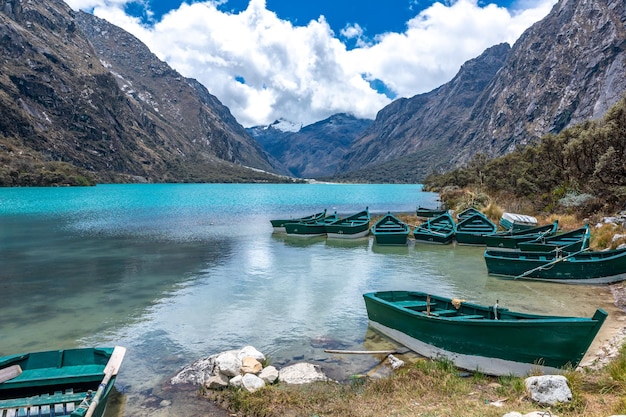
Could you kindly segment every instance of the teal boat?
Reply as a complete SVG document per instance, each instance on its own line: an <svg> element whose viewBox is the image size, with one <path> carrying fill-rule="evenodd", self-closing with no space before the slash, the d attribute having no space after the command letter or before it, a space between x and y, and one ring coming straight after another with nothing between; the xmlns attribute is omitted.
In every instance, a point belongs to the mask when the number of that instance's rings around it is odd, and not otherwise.
<svg viewBox="0 0 626 417"><path fill-rule="evenodd" d="M271 224L273 228L273 233L286 233L285 224L290 223L307 222L316 221L320 220L324 218L326 214L326 209L321 212L317 213L307 216L299 218L285 219L278 219L270 220Z"/></svg>
<svg viewBox="0 0 626 417"><path fill-rule="evenodd" d="M73 349L28 353L0 357L0 416L60 416L83 417L103 417L110 392L114 385L117 374L125 354L125 348L118 346L114 348L91 348Z"/></svg>
<svg viewBox="0 0 626 417"><path fill-rule="evenodd" d="M472 207L471 207L464 210L457 214L457 219L459 222L467 218L477 214L483 215L480 211Z"/></svg>
<svg viewBox="0 0 626 417"><path fill-rule="evenodd" d="M529 280L574 284L608 284L622 281L626 279L626 248L613 250L599 251L589 251L583 250L576 252L511 252L486 250L484 256L489 275L510 277Z"/></svg>
<svg viewBox="0 0 626 417"><path fill-rule="evenodd" d="M333 222L325 224L325 229L327 238L344 239L352 239L364 237L369 234L370 224L370 215L367 207L365 210L356 213L344 218L339 218Z"/></svg>
<svg viewBox="0 0 626 417"><path fill-rule="evenodd" d="M371 229L371 233L374 237L374 242L379 245L406 245L408 241L408 237L410 233L409 226L393 215L389 212L374 224Z"/></svg>
<svg viewBox="0 0 626 417"><path fill-rule="evenodd" d="M542 252L556 251L561 250L563 251L574 252L588 248L590 237L590 230L587 224L583 227L570 231L553 235L547 237L543 236L531 241L518 243L518 247L521 251Z"/></svg>
<svg viewBox="0 0 626 417"><path fill-rule="evenodd" d="M497 225L490 221L486 216L481 213L477 213L465 218L456 225L455 238L458 243L464 245L486 245L485 236L494 234L497 230Z"/></svg>
<svg viewBox="0 0 626 417"><path fill-rule="evenodd" d="M309 238L326 235L326 225L335 221L339 218L336 213L326 216L321 219L309 221L302 221L295 223L285 223L285 230L288 236L293 236L298 237Z"/></svg>
<svg viewBox="0 0 626 417"><path fill-rule="evenodd" d="M564 368L578 366L608 315L604 310L598 308L592 318L540 315L510 311L497 305L488 306L411 291L383 291L363 294L371 327L399 343L428 358L447 358L460 368L492 375L510 375L523 376L538 372L549 374L563 372Z"/></svg>
<svg viewBox="0 0 626 417"><path fill-rule="evenodd" d="M504 229L509 230L515 231L520 230L525 230L537 227L537 219L532 216L520 214L504 212L501 217L499 223Z"/></svg>
<svg viewBox="0 0 626 417"><path fill-rule="evenodd" d="M430 218L436 217L441 215L448 212L447 211L447 210L443 208L429 208L418 206L416 210L416 213L417 217Z"/></svg>
<svg viewBox="0 0 626 417"><path fill-rule="evenodd" d="M488 248L496 248L499 250L519 250L518 243L533 241L543 238L555 235L558 229L558 221L551 223L553 224L540 226L528 229L518 230L508 230L485 236L484 239Z"/></svg>
<svg viewBox="0 0 626 417"><path fill-rule="evenodd" d="M456 225L452 217L447 212L439 216L429 220L419 225L414 229L413 234L416 243L447 244L451 243L453 241L456 227Z"/></svg>

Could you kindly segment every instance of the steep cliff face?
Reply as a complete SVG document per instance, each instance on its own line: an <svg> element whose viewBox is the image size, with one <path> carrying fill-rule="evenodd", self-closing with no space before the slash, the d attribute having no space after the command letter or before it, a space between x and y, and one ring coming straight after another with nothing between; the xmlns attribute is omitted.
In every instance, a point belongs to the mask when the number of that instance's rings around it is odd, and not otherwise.
<svg viewBox="0 0 626 417"><path fill-rule="evenodd" d="M337 169L337 165L345 155L354 139L372 124L372 120L360 119L348 114L336 114L326 119L304 127L295 132L289 131L283 131L272 126L248 128L251 134L263 147L290 175L300 178L316 178L329 176L335 173Z"/></svg>
<svg viewBox="0 0 626 417"><path fill-rule="evenodd" d="M467 161L479 151L496 157L512 150L518 145L528 143L550 132L556 132L583 120L601 117L626 91L626 3L622 0L561 0L546 18L529 28L508 52L505 45L497 46L465 64L453 80L432 92L396 101L380 111L374 124L354 145L341 166L342 171L385 169L392 178L395 166L412 167L412 180L418 180L434 170L447 169Z"/></svg>
<svg viewBox="0 0 626 417"><path fill-rule="evenodd" d="M185 181L224 180L229 178L228 171L235 177L241 174L241 164L271 170L270 166L260 149L218 101L192 80L187 80L151 55L146 48L131 41L129 35L94 18L89 24L120 36L114 50L123 55L135 50L134 71L128 71L112 59L101 58L81 28L91 18L80 13L77 17L69 7L59 0L41 0L25 2L17 0L0 0L0 55L3 62L0 79L0 154L4 167L0 173L5 185L39 185L37 177L24 175L35 165L62 161L84 172L89 172L101 181L137 180L158 181Z"/></svg>

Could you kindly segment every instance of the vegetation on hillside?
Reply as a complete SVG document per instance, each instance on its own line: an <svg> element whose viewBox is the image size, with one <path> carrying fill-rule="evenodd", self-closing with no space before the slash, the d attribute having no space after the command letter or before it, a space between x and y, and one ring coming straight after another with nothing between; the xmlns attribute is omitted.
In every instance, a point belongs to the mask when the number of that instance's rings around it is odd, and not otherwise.
<svg viewBox="0 0 626 417"><path fill-rule="evenodd" d="M430 174L424 181L425 189L442 193L458 188L469 188L481 193L499 197L499 201L515 202L523 209L542 213L575 212L584 217L599 212L611 213L623 209L626 202L626 96L610 109L602 120L585 122L557 133L543 136L538 143L519 148L510 154L490 160L483 154L476 155L470 163L463 167L441 174Z"/></svg>

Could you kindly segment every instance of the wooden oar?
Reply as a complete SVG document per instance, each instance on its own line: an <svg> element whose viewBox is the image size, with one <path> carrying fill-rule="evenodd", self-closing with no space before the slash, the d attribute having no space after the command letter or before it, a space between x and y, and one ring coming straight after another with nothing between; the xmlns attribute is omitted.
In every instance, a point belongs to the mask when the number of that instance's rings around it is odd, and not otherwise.
<svg viewBox="0 0 626 417"><path fill-rule="evenodd" d="M22 372L20 365L13 365L6 368L0 369L0 383L2 383L6 381L14 378L20 375Z"/></svg>
<svg viewBox="0 0 626 417"><path fill-rule="evenodd" d="M120 366L126 352L126 347L116 346L104 370L104 377L98 388L96 393L93 398L87 411L84 417L92 417L95 410L103 395L107 385L112 376L117 375Z"/></svg>
<svg viewBox="0 0 626 417"><path fill-rule="evenodd" d="M541 265L525 272L515 277L514 276L514 280L525 277L526 276L538 270L540 270L553 265L564 260L577 255L590 249L591 248L586 248L584 249L579 251L568 255L564 257L558 258L543 265Z"/></svg>

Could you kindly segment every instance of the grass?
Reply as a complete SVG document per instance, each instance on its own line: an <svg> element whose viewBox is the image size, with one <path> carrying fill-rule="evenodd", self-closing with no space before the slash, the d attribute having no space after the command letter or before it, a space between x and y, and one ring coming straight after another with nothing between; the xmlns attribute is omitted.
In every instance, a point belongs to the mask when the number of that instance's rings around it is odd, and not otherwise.
<svg viewBox="0 0 626 417"><path fill-rule="evenodd" d="M405 417L413 416L436 417L460 416L469 417L500 417L508 412L517 411L524 414L534 411L550 411L553 415L577 417L605 417L611 415L626 414L626 351L623 347L619 357L601 370L591 371L569 371L565 373L573 395L572 402L550 407L546 407L535 404L526 396L524 379L515 377L496 377L460 372L448 361L415 360L394 372L390 377L379 379L356 378L344 384L329 382L298 386L272 385L253 393L238 389L204 392L206 397L221 404L236 416L257 417L314 417L330 416L353 417L377 417L382 416Z"/></svg>

